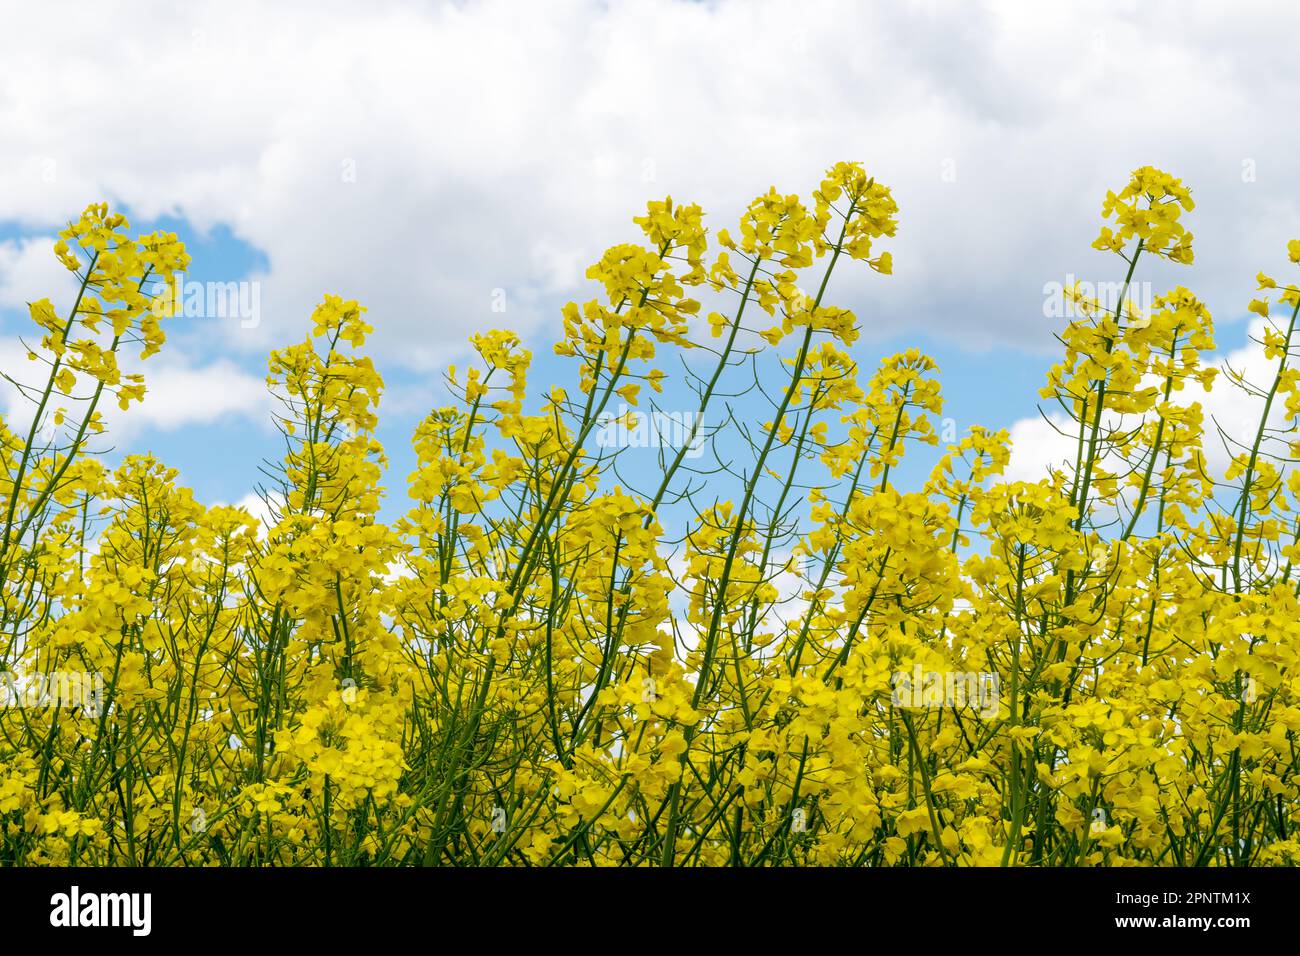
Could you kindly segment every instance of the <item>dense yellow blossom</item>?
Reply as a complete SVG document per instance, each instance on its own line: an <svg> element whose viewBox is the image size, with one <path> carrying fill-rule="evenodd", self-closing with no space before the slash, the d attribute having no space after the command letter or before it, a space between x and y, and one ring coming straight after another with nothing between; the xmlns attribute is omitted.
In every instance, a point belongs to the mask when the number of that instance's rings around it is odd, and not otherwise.
<svg viewBox="0 0 1300 956"><path fill-rule="evenodd" d="M1104 200L1098 249L1116 254L1123 292L1109 304L1067 289L1072 314L1042 394L1073 439L1074 461L1035 480L1008 480L1009 434L980 427L943 442L939 371L931 357L908 349L864 373L852 351L861 320L828 300L835 271L865 265L885 282L900 211L889 190L855 163L838 163L806 200L771 189L748 204L735 229L706 230L701 208L665 197L634 220L645 242L614 245L586 273L599 295L564 307L555 353L573 362L575 385L528 389L532 354L507 330L474 335L471 364L447 373L450 401L417 424L402 516L379 520L388 460L375 436L384 381L363 351L370 328L361 304L326 295L302 341L271 352L268 370L285 451L264 489L265 514L203 505L153 456L130 456L109 471L87 443L103 429L101 401L140 402L148 379L121 367L126 348L148 357L164 346L168 296L144 290L173 282L189 261L174 235L129 236L127 220L98 203L61 234L53 253L80 283L73 303L33 302L32 376L11 370L35 408L28 427L0 422L0 672L0 864L1001 865L1294 864L1300 856L1296 734L1300 729L1300 477L1287 466L1300 450L1300 290L1260 272L1255 312L1270 381L1216 373L1212 319L1202 300L1180 285L1140 309L1128 295L1145 255L1191 264L1190 191L1175 177L1146 166ZM657 415L674 386L691 407L681 440L628 470L600 436ZM1199 399L1212 387L1243 389L1260 413L1249 433L1228 435L1229 466L1214 474L1207 443L1221 440ZM900 488L904 456L938 446L927 478Z"/></svg>

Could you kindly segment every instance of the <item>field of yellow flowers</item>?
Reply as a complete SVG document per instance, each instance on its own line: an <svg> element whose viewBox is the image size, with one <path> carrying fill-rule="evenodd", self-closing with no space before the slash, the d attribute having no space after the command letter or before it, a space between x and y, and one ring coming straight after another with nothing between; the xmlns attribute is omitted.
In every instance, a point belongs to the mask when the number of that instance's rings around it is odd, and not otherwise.
<svg viewBox="0 0 1300 956"><path fill-rule="evenodd" d="M165 347L165 287L190 261L174 234L129 235L125 218L95 204L63 232L53 252L80 283L75 302L33 302L28 368L3 370L31 404L31 418L0 424L0 672L0 863L96 865L1063 866L1294 864L1299 856L1300 471L1300 382L1297 285L1258 276L1271 380L1217 382L1253 395L1262 414L1250 433L1220 436L1198 402L1215 378L1212 317L1191 290L1178 286L1140 311L1125 294L1109 305L1076 295L1042 397L1073 423L1074 461L1032 482L1004 480L1009 435L977 427L947 446L914 488L897 487L905 454L940 441L941 391L935 362L913 349L861 370L850 353L860 318L830 303L833 273L866 267L888 282L898 205L859 164L837 163L807 200L772 190L751 202L735 230L705 231L700 207L656 200L636 222L644 242L611 247L588 272L600 294L563 310L563 337L553 348L575 368L575 388L528 389L530 353L506 330L473 337L474 363L447 373L452 401L419 423L401 518L379 520L386 459L374 435L383 383L363 349L370 328L358 303L325 296L306 336L268 359L285 451L268 488L269 519L236 507L204 507L162 461L131 455L110 471L97 452L105 405L139 402L147 382L120 369L118 356ZM1112 253L1126 289L1153 258L1191 264L1190 191L1176 178L1147 166L1105 199L1097 248ZM619 476L619 450L596 440L615 409L626 426L666 388L690 397L691 434L630 483ZM1211 473L1203 447L1223 439L1232 451L1226 474ZM767 413L740 417L730 400L745 390ZM707 431L715 455L694 456Z"/></svg>

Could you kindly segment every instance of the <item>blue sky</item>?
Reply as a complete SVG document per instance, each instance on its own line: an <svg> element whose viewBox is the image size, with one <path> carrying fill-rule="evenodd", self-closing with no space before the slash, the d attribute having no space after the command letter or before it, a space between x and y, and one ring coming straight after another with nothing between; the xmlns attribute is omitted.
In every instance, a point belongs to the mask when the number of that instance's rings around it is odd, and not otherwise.
<svg viewBox="0 0 1300 956"><path fill-rule="evenodd" d="M372 350L389 386L381 434L394 462L388 485L401 496L413 423L440 398L439 370L463 357L466 336L494 324L518 329L538 358L535 382L562 375L549 351L563 302L595 294L581 274L606 246L637 237L630 220L651 197L700 202L713 229L732 225L745 203L770 185L806 195L833 161L855 158L893 188L901 208L893 277L848 272L832 285L831 301L855 310L865 329L856 353L866 367L886 353L917 345L939 360L950 414L962 430L973 423L1014 429L1022 470L1051 461L1051 435L1036 422L1036 399L1061 321L1044 315L1045 287L1068 276L1113 282L1116 262L1090 250L1105 189L1121 187L1130 169L1151 162L1184 177L1195 197L1196 266L1148 273L1154 293L1184 282L1210 303L1223 347L1249 365L1244 314L1259 268L1284 276L1285 241L1300 235L1300 155L1289 120L1300 91L1300 66L1276 37L1292 34L1300 13L1283 3L1251 5L1253 15L1223 22L1211 3L1102 4L759 2L499 3L263 6L201 1L182 7L139 5L140 37L103 50L120 14L102 6L68 17L57 6L33 5L1 39L0 189L0 359L13 374L30 298L61 298L49 237L88 202L107 199L130 213L135 228L176 230L192 251L191 281L257 283L262 320L252 329L231 318L176 319L166 353L151 361L149 398L115 429L115 454L151 450L178 468L204 500L238 501L253 491L260 459L277 453L263 383L266 349L301 338L312 306L328 291L362 300L376 329ZM1246 415L1238 398L1222 398L1215 412ZM509 301L504 315L491 309L498 291Z"/></svg>

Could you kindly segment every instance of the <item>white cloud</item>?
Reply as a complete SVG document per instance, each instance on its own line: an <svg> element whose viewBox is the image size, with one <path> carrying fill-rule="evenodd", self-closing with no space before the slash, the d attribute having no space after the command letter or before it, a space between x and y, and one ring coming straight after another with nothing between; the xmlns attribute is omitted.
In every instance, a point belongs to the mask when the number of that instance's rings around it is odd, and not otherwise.
<svg viewBox="0 0 1300 956"><path fill-rule="evenodd" d="M12 309L22 316L27 316L27 304L45 298L59 303L61 293L69 300L75 293L77 284L75 279L53 254L54 237L30 237L0 242L0 308Z"/></svg>
<svg viewBox="0 0 1300 956"><path fill-rule="evenodd" d="M230 361L220 360L199 367L161 357L144 364L146 394L143 403L135 405L112 424L114 436L120 435L124 429L148 429L166 431L240 418L269 428L271 400L264 380L251 375Z"/></svg>
<svg viewBox="0 0 1300 956"><path fill-rule="evenodd" d="M273 524L273 509L281 509L284 504L284 496L276 492L249 492L234 503L234 507L243 509L257 520L257 537L261 540L265 540ZM213 507L224 505L224 502L216 502Z"/></svg>
<svg viewBox="0 0 1300 956"><path fill-rule="evenodd" d="M1041 415L1016 421L1009 429L1012 455L1001 479L1009 482L1018 481L1032 482L1044 478L1054 469L1059 471L1073 466L1078 441L1070 436L1072 428L1077 434L1077 425L1062 415L1056 414L1045 417Z"/></svg>
<svg viewBox="0 0 1300 956"><path fill-rule="evenodd" d="M1251 274L1274 263L1300 226L1294 187L1300 168L1290 117L1300 89L1300 64L1279 39L1300 27L1300 8L1277 1L1229 19L1212 3L1091 4L778 2L601 2L312 5L203 0L189 4L92 5L71 16L52 3L15 8L0 41L6 84L0 96L0 215L44 230L105 195L149 216L174 211L205 227L221 222L267 254L262 327L231 339L254 352L297 333L325 290L362 299L379 329L374 348L388 360L425 368L445 360L470 331L501 322L525 332L556 328L555 298L582 295L581 270L605 246L634 235L628 220L652 194L701 201L716 229L769 184L806 193L834 160L858 157L895 190L903 211L892 280L847 274L833 295L856 309L869 332L923 331L977 345L1052 346L1042 312L1042 284L1066 274L1112 279L1113 263L1089 251L1101 196L1138 164L1162 164L1195 189L1198 266L1180 273L1219 314L1239 315ZM496 288L507 290L507 313L490 311Z"/></svg>
<svg viewBox="0 0 1300 956"><path fill-rule="evenodd" d="M271 399L263 379L251 375L229 360L221 359L205 364L192 364L179 355L164 352L146 362L124 362L125 371L143 371L147 390L143 402L131 404L129 411L119 410L115 398L106 394L101 400L100 409L107 427L106 439L119 448L146 431L152 434L242 419L260 428L270 427ZM16 338L0 338L0 368L30 389L43 387L48 373L46 365L28 360L26 351ZM30 425L34 406L8 381L0 381L0 402L8 427L25 432ZM50 409L63 406L75 417L79 404L56 393ZM85 383L72 393L76 396L89 393Z"/></svg>

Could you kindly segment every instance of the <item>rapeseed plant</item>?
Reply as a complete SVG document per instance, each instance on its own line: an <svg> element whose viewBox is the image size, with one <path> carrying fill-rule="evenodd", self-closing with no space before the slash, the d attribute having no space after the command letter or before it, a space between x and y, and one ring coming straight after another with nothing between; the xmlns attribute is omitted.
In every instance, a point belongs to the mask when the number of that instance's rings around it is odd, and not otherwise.
<svg viewBox="0 0 1300 956"><path fill-rule="evenodd" d="M0 669L22 681L85 672L101 681L86 706L0 707L0 863L32 865L1291 865L1300 857L1296 735L1300 728L1300 474L1287 466L1300 452L1300 290L1261 274L1257 301L1271 382L1224 376L1262 407L1253 433L1222 436L1233 454L1224 474L1212 473L1202 396L1215 381L1213 322L1204 304L1180 285L1140 311L1126 294L1108 306L1076 292L1044 393L1073 429L1074 460L1034 481L1008 481L1009 434L976 426L940 451L927 479L898 488L903 456L938 444L942 397L935 361L909 349L865 375L850 352L860 320L830 301L834 273L864 266L886 280L899 210L889 190L854 163L837 163L806 201L771 190L748 205L735 230L708 235L699 206L655 200L635 222L644 240L611 247L587 273L600 294L564 307L557 353L575 365L577 388L529 392L530 352L507 330L472 336L473 363L447 373L451 401L418 423L405 513L380 521L386 457L375 435L383 381L363 349L370 330L360 304L326 295L301 342L271 353L268 372L285 454L269 471L266 516L201 504L152 456L130 456L110 471L89 444L104 429L101 402L138 403L147 383L118 369L123 350L163 348L169 297L147 291L183 272L190 261L174 235L128 236L126 219L97 204L61 233L54 253L80 283L66 311L43 299L29 308L41 336L28 355L45 384L18 385L33 407L25 430L0 423ZM1106 199L1096 248L1116 255L1126 291L1145 257L1192 263L1191 193L1177 178L1147 166ZM687 439L623 481L618 451L596 442L614 409L632 416L675 384L690 396ZM746 415L739 391L770 402L770 417ZM994 697L951 700L956 686L995 689Z"/></svg>

